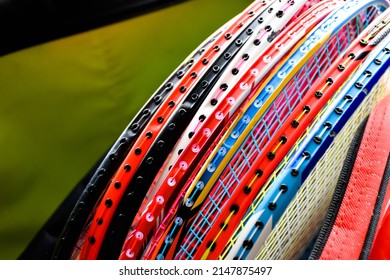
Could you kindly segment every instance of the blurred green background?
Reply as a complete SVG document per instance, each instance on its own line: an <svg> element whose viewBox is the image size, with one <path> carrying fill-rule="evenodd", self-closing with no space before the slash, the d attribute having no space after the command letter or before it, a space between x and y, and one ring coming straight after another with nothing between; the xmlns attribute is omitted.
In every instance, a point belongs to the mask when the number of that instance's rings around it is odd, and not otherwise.
<svg viewBox="0 0 390 280"><path fill-rule="evenodd" d="M71 190L118 137L132 118L150 96L180 63L210 34L252 2L248 0L192 0L118 23L37 46L4 56L0 58L0 145L1 149L0 174L0 259L16 259L41 227Z"/></svg>

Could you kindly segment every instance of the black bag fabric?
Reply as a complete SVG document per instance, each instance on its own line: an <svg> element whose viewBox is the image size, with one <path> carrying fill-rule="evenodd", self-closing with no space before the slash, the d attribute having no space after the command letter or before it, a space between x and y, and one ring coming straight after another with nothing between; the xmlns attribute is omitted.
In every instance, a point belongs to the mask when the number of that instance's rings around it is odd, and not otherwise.
<svg viewBox="0 0 390 280"><path fill-rule="evenodd" d="M2 0L0 3L0 55L10 53L21 49L52 40L102 26L161 8L184 0L134 0L130 1L118 0Z"/></svg>

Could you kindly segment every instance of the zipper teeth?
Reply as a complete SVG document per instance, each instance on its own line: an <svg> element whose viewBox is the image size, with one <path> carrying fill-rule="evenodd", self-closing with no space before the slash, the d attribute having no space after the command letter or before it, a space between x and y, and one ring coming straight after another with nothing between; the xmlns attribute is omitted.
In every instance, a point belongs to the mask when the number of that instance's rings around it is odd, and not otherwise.
<svg viewBox="0 0 390 280"><path fill-rule="evenodd" d="M318 236L311 254L309 258L311 260L318 260L320 257L331 232L333 225L335 221L343 198L350 178L357 155L359 148L361 142L364 134L365 127L367 123L367 117L359 127L352 141L344 162L342 170L339 178L329 207L324 221Z"/></svg>
<svg viewBox="0 0 390 280"><path fill-rule="evenodd" d="M363 246L359 259L363 260L367 260L369 257L378 225L379 220L381 213L382 208L386 194L390 177L390 153L387 160L386 166L380 186L379 193L378 191L378 196L368 230Z"/></svg>

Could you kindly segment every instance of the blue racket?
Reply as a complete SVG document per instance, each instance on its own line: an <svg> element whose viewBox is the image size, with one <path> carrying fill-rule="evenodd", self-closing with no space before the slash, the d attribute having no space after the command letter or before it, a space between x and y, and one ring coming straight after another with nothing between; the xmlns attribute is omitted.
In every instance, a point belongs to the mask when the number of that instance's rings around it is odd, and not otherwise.
<svg viewBox="0 0 390 280"><path fill-rule="evenodd" d="M236 243L231 248L229 254L225 257L228 259L252 259L256 256L269 233L273 228L317 162L325 153L337 134L339 133L351 116L356 110L373 87L390 65L390 37L386 37L382 44L375 49L372 54L354 75L349 82L325 110L321 118L316 121L315 125L312 129L308 129L310 132L299 145L293 154L287 165L270 185L267 192L261 201L251 207L244 220L245 226L238 231L235 235ZM263 224L264 228L260 228L255 226L259 222ZM254 244L251 248L244 245L250 242Z"/></svg>

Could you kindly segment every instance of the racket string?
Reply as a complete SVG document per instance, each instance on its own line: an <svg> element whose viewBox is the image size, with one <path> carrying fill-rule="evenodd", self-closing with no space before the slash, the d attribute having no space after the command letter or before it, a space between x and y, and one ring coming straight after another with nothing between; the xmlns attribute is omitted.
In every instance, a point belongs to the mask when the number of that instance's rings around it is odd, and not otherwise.
<svg viewBox="0 0 390 280"><path fill-rule="evenodd" d="M333 47L339 51L341 51L340 45L346 46L344 48L349 44L349 40L347 34L349 33L344 30L348 29L346 28L351 29L350 25L346 25L348 26L344 27L343 31L339 32L339 36L335 36L329 40L333 42L335 41L339 42L335 45L337 46ZM187 240L191 240L192 237L197 234L201 234L201 232L197 232L194 230L190 230L190 232L187 236ZM323 55L325 56L330 53L335 53L340 56L340 53L329 51L329 47L326 51L324 48ZM315 62L317 69L322 69L324 72L327 66L322 67L318 67L318 61L324 61L318 59L316 63ZM235 173L233 168L229 168L229 174ZM253 143L257 141L254 139L249 139L248 142ZM201 218L202 219L206 218L210 218L211 214L209 211L209 217L206 215ZM243 161L235 161L239 163L238 165L242 166L243 165ZM195 226L200 219L199 220L198 216L194 222ZM356 34L358 31L355 27L353 30ZM180 253L179 253L177 257L181 259ZM318 73L317 77L321 75L323 73ZM315 72L316 70L313 66L313 71ZM257 139L262 139L262 137L257 137ZM235 177L233 176L229 175L226 177ZM185 245L180 247L182 248L186 247L185 246ZM267 140L263 138L265 143ZM332 46L334 44L328 44ZM233 193L231 192L233 191L229 192L227 193ZM223 178L223 174L221 177ZM213 198L209 198L210 200ZM254 144L252 147L255 146ZM243 170L242 168L240 171ZM304 76L306 75L301 75ZM310 83L305 83L308 84ZM218 182L217 185L218 187Z"/></svg>
<svg viewBox="0 0 390 280"><path fill-rule="evenodd" d="M298 176L299 172L299 167L305 162L303 161L310 158L310 153L306 152L304 152L303 155L305 156L304 160L299 161L299 162L295 168L292 168L291 173L292 176ZM343 107L348 103L352 101L353 99L350 95L346 95L344 98L344 101L339 106L335 108L335 112L338 114L342 114L343 112L342 107ZM333 84L333 81L331 81L330 85ZM277 208L274 209L269 209L273 211ZM328 77L327 82L328 84L329 79ZM349 70L353 72L355 70ZM356 46L356 42L355 40L355 44ZM356 67L356 62L355 65ZM339 80L341 81L340 78ZM319 142L318 140L317 142Z"/></svg>
<svg viewBox="0 0 390 280"><path fill-rule="evenodd" d="M297 194L288 207L258 255L262 259L291 259L299 257L302 253L303 248L302 244L309 244L319 226L318 225L323 219L323 213L326 213L326 207L334 189L336 183L332 178L332 174L338 174L344 159L348 145L357 127L362 121L376 102L385 94L383 85L389 76L388 70L382 77L382 78L354 113L328 149L326 153L313 168ZM307 211L301 211L304 207Z"/></svg>

